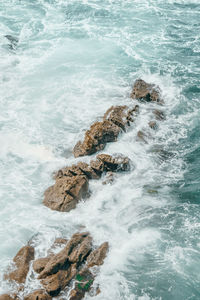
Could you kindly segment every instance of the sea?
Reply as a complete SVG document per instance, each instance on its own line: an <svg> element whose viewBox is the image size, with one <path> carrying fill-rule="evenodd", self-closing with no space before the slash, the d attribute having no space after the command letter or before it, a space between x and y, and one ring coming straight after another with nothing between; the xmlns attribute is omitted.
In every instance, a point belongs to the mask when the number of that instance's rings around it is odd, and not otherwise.
<svg viewBox="0 0 200 300"><path fill-rule="evenodd" d="M77 231L90 231L96 245L108 241L110 246L108 255L95 280L100 285L101 293L93 298L86 294L85 299L120 300L200 300L200 73L200 0L0 0L0 7L0 282L0 294L13 291L13 286L4 280L3 276L19 249L31 240L35 241L36 257L44 257L56 237L69 237ZM140 105L140 113L126 133L120 135L117 142L107 144L102 153L121 153L131 158L131 172L117 174L113 184L102 185L103 179L90 182L91 198L80 202L74 210L64 213L51 210L42 204L44 190L55 182L51 174L62 167L80 161L89 162L95 155L75 159L72 152L77 141L83 138L85 132L93 122L100 120L107 109L113 105ZM155 132L149 128L148 123L153 117L152 111L159 106L131 99L130 95L134 81L139 78L159 86L164 104L161 108L165 115L165 120L158 122L158 128ZM40 284L32 280L31 270L25 285L26 293ZM138 140L137 131L147 132L148 143ZM62 299L68 299L68 295L62 295Z"/></svg>

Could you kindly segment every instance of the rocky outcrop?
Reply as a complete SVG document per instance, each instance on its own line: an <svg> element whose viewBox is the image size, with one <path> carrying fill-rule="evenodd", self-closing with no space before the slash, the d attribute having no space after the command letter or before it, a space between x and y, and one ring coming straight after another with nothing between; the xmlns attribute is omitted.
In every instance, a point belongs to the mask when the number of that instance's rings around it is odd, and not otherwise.
<svg viewBox="0 0 200 300"><path fill-rule="evenodd" d="M61 291L65 290L65 288L69 289L71 285L72 280L75 280L75 288L72 294L77 296L83 298L85 294L91 287L97 273L93 274L92 267L102 265L107 254L109 246L107 242L103 243L99 248L94 247L91 235L88 232L76 233L66 243L66 239L57 239L53 245L61 243L65 246L60 252L52 254L49 256L37 259L33 263L33 269L38 274L35 278L39 279L44 289L36 290L24 296L23 300L50 300L54 297L58 296ZM27 263L34 258L34 249L29 249L30 246L24 246L18 253L14 259L19 269L24 268L25 262ZM5 294L0 296L0 300L19 300L18 295L10 294ZM20 296L23 291L23 286L20 287ZM26 275L22 282L26 281L27 272Z"/></svg>
<svg viewBox="0 0 200 300"><path fill-rule="evenodd" d="M130 122L133 122L133 118L134 112L137 112L139 108L137 104L134 108L130 109L126 106L113 106L107 110L108 111L104 114L103 121L99 122L95 122L90 128L90 129L86 131L85 136L83 142L79 141L75 146L73 152L75 157L85 156L86 155L90 155L96 152L104 149L106 144L110 142L115 142L118 136L121 131L125 131L127 126L130 126Z"/></svg>
<svg viewBox="0 0 200 300"><path fill-rule="evenodd" d="M104 172L119 172L128 171L130 168L130 160L126 157L122 155L115 155L111 156L106 154L101 154L96 157L96 160L92 160L89 164L81 162L75 165L61 169L54 175L55 180L56 180L55 184L47 189L44 194L44 199L43 201L44 205L54 210L65 212L67 212L75 208L80 199L88 198L89 192L89 179L99 179Z"/></svg>
<svg viewBox="0 0 200 300"><path fill-rule="evenodd" d="M21 284L25 282L27 274L28 274L30 262L34 259L34 248L31 246L26 246L22 247L14 258L13 261L15 264L16 268L17 269L5 275L5 279L10 280L16 281L17 283Z"/></svg>
<svg viewBox="0 0 200 300"><path fill-rule="evenodd" d="M131 93L131 98L134 99L142 100L148 102L153 102L162 103L161 95L159 87L154 84L150 84L141 79L139 79L135 81L132 92Z"/></svg>

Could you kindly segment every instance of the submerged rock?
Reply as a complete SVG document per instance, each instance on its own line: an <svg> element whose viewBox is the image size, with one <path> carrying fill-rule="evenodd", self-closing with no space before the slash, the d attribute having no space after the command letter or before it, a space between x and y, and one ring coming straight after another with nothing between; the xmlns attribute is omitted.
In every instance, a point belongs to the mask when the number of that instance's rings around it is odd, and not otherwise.
<svg viewBox="0 0 200 300"><path fill-rule="evenodd" d="M142 100L148 102L156 102L160 103L162 102L161 98L160 91L159 87L154 84L150 84L141 79L139 79L135 81L131 95L131 98L136 99Z"/></svg>
<svg viewBox="0 0 200 300"><path fill-rule="evenodd" d="M15 264L16 268L17 269L5 275L5 279L12 280L13 280L20 284L25 282L27 274L28 274L30 262L34 259L34 248L31 246L26 246L22 247L14 258L13 261Z"/></svg>
<svg viewBox="0 0 200 300"><path fill-rule="evenodd" d="M138 104L134 108L130 109L126 106L113 106L107 110L107 111L104 115L102 122L95 122L85 134L83 142L79 141L75 146L73 152L75 157L78 157L86 155L90 155L96 152L104 149L106 144L110 142L115 142L119 134L122 130L125 131L127 126L130 126L130 122L133 122L133 114L138 112Z"/></svg>

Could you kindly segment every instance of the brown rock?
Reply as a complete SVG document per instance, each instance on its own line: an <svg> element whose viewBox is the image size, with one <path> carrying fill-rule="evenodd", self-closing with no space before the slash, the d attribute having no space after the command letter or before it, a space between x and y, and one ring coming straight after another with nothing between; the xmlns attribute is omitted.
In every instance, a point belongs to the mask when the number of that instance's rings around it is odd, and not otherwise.
<svg viewBox="0 0 200 300"><path fill-rule="evenodd" d="M88 164L83 162L79 162L78 164L74 165L70 166L72 167L67 167L60 170L56 173L54 177L55 179L60 178L64 177L62 176L70 177L77 176L75 175L85 176L89 179L98 179L99 177L96 173Z"/></svg>
<svg viewBox="0 0 200 300"><path fill-rule="evenodd" d="M60 252L50 259L43 271L40 273L39 278L40 279L44 278L47 276L54 274L60 270L68 270L70 266L71 263L69 259L70 255L74 252L72 251L76 251L76 247L80 246L80 245L83 241L85 239L89 236L89 233L78 233L74 234L67 244L64 249L60 251Z"/></svg>
<svg viewBox="0 0 200 300"><path fill-rule="evenodd" d="M90 128L85 134L84 141L82 142L79 141L75 146L74 149L74 156L77 157L86 155L90 155L100 150L104 149L106 143L116 141L121 129L113 123L111 121L105 120L103 121L94 123Z"/></svg>
<svg viewBox="0 0 200 300"><path fill-rule="evenodd" d="M4 295L0 295L0 300L18 300L18 299L17 295L13 294L2 294Z"/></svg>
<svg viewBox="0 0 200 300"><path fill-rule="evenodd" d="M90 253L92 249L92 240L91 236L88 236L84 238L84 240L80 243L79 247L74 248L74 250L72 252L69 256L69 261L72 263L76 263L78 267L82 262L83 262Z"/></svg>
<svg viewBox="0 0 200 300"><path fill-rule="evenodd" d="M104 242L100 247L95 250L91 252L87 259L87 267L89 268L95 266L95 265L98 266L102 265L106 256L109 247L108 242Z"/></svg>
<svg viewBox="0 0 200 300"><path fill-rule="evenodd" d="M77 272L76 268L72 265L68 270L61 270L59 271L55 274L49 276L42 280L41 282L48 294L52 296L57 296L60 292L62 290L66 287L67 283L68 285L69 283L76 274Z"/></svg>
<svg viewBox="0 0 200 300"><path fill-rule="evenodd" d="M47 256L49 257L41 258L40 258L34 261L33 264L33 268L36 273L41 273L44 269L47 264L52 257L53 256Z"/></svg>
<svg viewBox="0 0 200 300"><path fill-rule="evenodd" d="M23 247L22 247L14 258L13 260L17 268L17 269L5 275L5 279L13 280L19 283L24 283L26 279L27 274L29 270L29 265L30 261L34 259L34 248L31 246L25 246Z"/></svg>
<svg viewBox="0 0 200 300"><path fill-rule="evenodd" d="M44 290L38 290L34 291L33 293L31 293L24 297L24 300L51 300L52 298L51 296L47 294Z"/></svg>
<svg viewBox="0 0 200 300"><path fill-rule="evenodd" d="M127 118L128 116L130 120L130 112L127 106L111 106L104 115L104 120L106 120L110 121L119 127L124 131L126 131L126 127L128 124L128 120Z"/></svg>
<svg viewBox="0 0 200 300"><path fill-rule="evenodd" d="M97 160L98 160L102 162L104 166L104 170L106 171L110 171L114 172L119 171L126 171L130 170L130 162L129 158L122 155L117 155L111 156L107 154L101 154L97 156Z"/></svg>
<svg viewBox="0 0 200 300"><path fill-rule="evenodd" d="M136 99L143 100L149 102L153 101L154 102L162 102L160 98L160 91L159 87L154 84L150 84L145 82L144 80L139 79L135 81L131 95L131 98Z"/></svg>
<svg viewBox="0 0 200 300"><path fill-rule="evenodd" d="M54 210L60 211L67 212L76 207L76 205L81 198L86 198L88 195L88 181L86 177L84 176L75 176L71 177L63 177L57 180L55 184L47 189L44 194L44 198L43 203L48 207Z"/></svg>

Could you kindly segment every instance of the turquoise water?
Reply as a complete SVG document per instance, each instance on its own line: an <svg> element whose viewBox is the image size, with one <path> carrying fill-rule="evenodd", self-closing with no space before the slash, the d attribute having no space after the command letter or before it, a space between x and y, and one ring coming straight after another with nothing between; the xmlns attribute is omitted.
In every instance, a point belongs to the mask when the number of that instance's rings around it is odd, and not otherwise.
<svg viewBox="0 0 200 300"><path fill-rule="evenodd" d="M109 254L96 280L101 286L101 293L94 299L161 300L200 299L200 239L199 235L200 219L199 201L200 197L200 123L199 119L200 107L199 97L200 91L199 77L200 71L200 2L196 0L117 0L113 1L65 0L1 0L0 5L0 143L1 186L0 193L0 293L6 292L13 289L2 278L3 273L20 247L34 236L37 257L44 256L55 237L69 236L83 226L92 233L97 244L107 240L110 244ZM104 152L111 153L121 152L131 158L133 166L129 174L118 176L114 184L110 186L102 186L101 181L91 183L91 199L79 204L76 210L66 213L52 211L42 205L43 192L52 182L51 173L60 167L76 161L72 154L73 147L93 121L98 119L111 105L133 104L129 97L134 80L139 77L160 86L165 103L166 121L159 123L159 128L147 145L136 142L137 130L149 130L147 125L152 116L153 104L141 104L141 114L128 132L120 137L118 142L107 145ZM36 287L37 283L31 281L31 272L26 284L26 292ZM11 35L17 40L11 41L4 35Z"/></svg>

